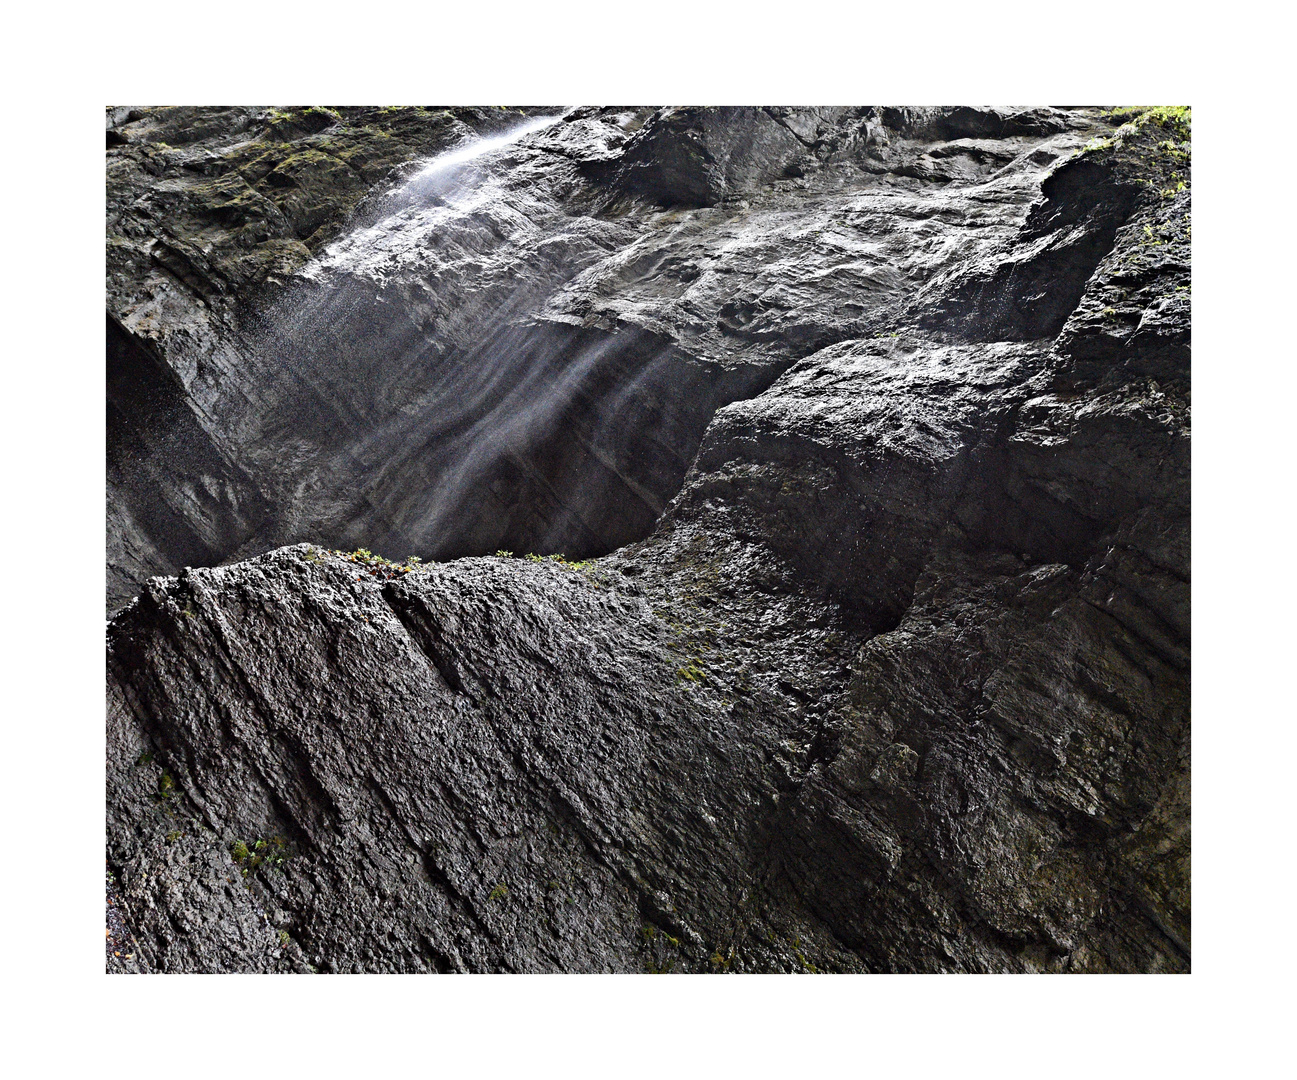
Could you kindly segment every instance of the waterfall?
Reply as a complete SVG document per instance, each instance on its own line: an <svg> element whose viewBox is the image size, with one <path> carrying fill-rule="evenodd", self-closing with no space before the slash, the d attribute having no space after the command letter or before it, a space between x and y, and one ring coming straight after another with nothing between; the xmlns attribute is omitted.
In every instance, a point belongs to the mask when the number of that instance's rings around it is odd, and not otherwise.
<svg viewBox="0 0 1297 1080"><path fill-rule="evenodd" d="M571 227L558 198L516 171L545 150L527 142L561 120L552 115L532 119L498 135L472 140L427 160L359 210L347 232L327 245L267 314L264 328L247 346L285 390L278 408L262 420L253 453L263 455L258 472L275 477L283 510L276 542L316 540L439 557L492 551L502 546L584 555L608 550L644 534L682 477L688 456L670 447L628 464L635 436L620 423L629 398L648 381L670 377L662 367L666 345L644 335L588 332L544 318L543 309L553 294L603 251L595 244L574 244L550 260L535 259L536 246Z"/></svg>

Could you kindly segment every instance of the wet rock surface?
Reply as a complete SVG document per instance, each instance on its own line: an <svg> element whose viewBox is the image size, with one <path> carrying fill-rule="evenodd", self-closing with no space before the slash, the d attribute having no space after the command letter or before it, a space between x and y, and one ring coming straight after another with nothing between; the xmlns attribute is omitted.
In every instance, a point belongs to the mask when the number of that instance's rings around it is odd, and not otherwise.
<svg viewBox="0 0 1297 1080"><path fill-rule="evenodd" d="M1189 140L1179 115L1075 109L576 109L551 122L496 110L118 110L109 121L109 606L109 660L108 858L139 971L1180 971L1189 969ZM532 130L464 163L427 157L523 123ZM397 565L332 550L360 546L451 561Z"/></svg>

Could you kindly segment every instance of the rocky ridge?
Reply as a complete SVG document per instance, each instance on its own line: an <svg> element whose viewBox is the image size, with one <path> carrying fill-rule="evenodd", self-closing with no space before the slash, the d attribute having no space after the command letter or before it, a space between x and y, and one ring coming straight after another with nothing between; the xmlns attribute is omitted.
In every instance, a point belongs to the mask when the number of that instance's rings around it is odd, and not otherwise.
<svg viewBox="0 0 1297 1080"><path fill-rule="evenodd" d="M143 110L109 114L109 609L136 594L109 625L109 857L145 970L496 971L1175 971L1189 968L1189 131L1176 109L570 109L549 125L498 110ZM525 122L536 128L463 170L429 173L425 155ZM450 560L418 566L335 552L359 545Z"/></svg>

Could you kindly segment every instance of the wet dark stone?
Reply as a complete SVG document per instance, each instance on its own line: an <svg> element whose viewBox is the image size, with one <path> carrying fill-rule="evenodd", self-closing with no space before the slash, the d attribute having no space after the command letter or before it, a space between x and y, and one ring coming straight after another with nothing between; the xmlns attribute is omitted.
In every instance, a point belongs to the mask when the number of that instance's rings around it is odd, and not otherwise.
<svg viewBox="0 0 1297 1080"><path fill-rule="evenodd" d="M109 493L108 852L115 902L144 971L1184 971L1190 969L1190 352L1188 132L1173 118L1045 108L625 108L537 112L459 109L115 109L109 115ZM532 131L479 157L425 169L427 157L527 122ZM430 561L394 563L332 550L360 548Z"/></svg>

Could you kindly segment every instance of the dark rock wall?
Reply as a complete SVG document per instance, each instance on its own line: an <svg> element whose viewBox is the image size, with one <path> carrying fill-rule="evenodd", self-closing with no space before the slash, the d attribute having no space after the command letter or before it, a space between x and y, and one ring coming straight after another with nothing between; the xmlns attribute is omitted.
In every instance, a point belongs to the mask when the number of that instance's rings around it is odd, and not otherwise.
<svg viewBox="0 0 1297 1080"><path fill-rule="evenodd" d="M406 161L525 118L482 110L140 110L110 125L110 606L140 590L109 630L109 855L148 970L1180 971L1189 969L1189 137L1179 114L1039 109L582 109L468 164L423 173ZM613 553L589 563L498 557L394 567L329 551L363 545L388 554ZM269 242L306 248L259 278L238 276ZM241 563L147 580L291 541L307 541Z"/></svg>
<svg viewBox="0 0 1297 1080"><path fill-rule="evenodd" d="M441 558L509 549L597 556L644 535L678 488L715 408L765 389L792 362L832 343L896 329L919 294L950 324L977 302L997 313L1011 298L1014 270L1046 224L1021 230L1051 163L1079 146L1087 118L1055 111L969 111L945 133L1008 124L1007 139L932 143L937 114L897 114L891 130L877 109L584 109L489 154L427 170L419 161L535 120L507 110L127 110L109 152L109 309L117 325L175 372L197 425L269 508L251 534L240 517L209 526L232 540L204 563L304 540ZM168 531L131 519L131 565L110 554L110 611L149 575L194 562ZM1020 340L1040 329L969 324L973 336ZM135 454L109 445L110 465L132 482ZM1080 228L1087 252L1107 233ZM1058 269L1037 257L1036 277ZM202 473L175 468L192 487Z"/></svg>
<svg viewBox="0 0 1297 1080"><path fill-rule="evenodd" d="M177 572L186 565L213 565L244 543L265 521L270 510L259 487L216 445L193 414L172 369L110 317L107 330L108 586L109 599L133 596L137 581L158 571Z"/></svg>

